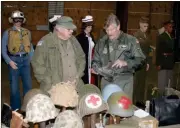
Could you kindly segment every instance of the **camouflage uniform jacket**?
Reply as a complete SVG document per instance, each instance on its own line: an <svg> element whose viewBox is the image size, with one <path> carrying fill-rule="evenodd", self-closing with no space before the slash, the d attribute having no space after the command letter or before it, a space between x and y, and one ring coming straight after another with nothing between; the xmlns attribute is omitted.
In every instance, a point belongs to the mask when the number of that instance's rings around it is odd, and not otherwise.
<svg viewBox="0 0 180 128"><path fill-rule="evenodd" d="M54 39L58 39L57 38L55 33L49 33L41 39L41 40L37 45L33 58L31 63L33 68L34 74L36 78L40 84L40 88L46 91L50 89L52 85L54 85L60 82L63 82L63 68L61 55L63 51L60 51L58 44L59 42ZM72 44L74 50L75 56L75 63L77 70L77 76L80 78L84 75L83 70L84 72L85 64L85 55L79 43L73 35L69 40ZM79 79L81 83L78 83L78 86L79 85L83 84L81 79Z"/></svg>
<svg viewBox="0 0 180 128"><path fill-rule="evenodd" d="M125 33L121 32L121 34L114 45L112 45L114 42L113 43L109 40L107 35L103 36L98 42L95 47L95 51L94 56L92 63L92 66L95 71L97 71L97 68L100 68L104 66L108 65L109 59L108 61L107 43L109 43L110 54L112 63L119 59L121 60L125 60L127 62L127 66L120 68L109 68L112 70L111 74L112 76L124 74L132 74L136 68L138 68L144 64L145 56L142 51L139 44L138 40L134 37ZM112 55L113 54L115 55ZM112 57L113 56L115 57Z"/></svg>

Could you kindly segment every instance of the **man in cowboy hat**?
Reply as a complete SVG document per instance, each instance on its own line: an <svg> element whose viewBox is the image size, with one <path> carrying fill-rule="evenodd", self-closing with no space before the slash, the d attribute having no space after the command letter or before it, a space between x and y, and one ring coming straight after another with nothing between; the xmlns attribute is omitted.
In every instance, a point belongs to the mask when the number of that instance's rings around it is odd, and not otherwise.
<svg viewBox="0 0 180 128"><path fill-rule="evenodd" d="M25 24L26 18L25 20L23 12L17 10L12 12L11 17L9 17L9 22L13 24L13 27L10 28L5 31L2 38L2 55L5 61L8 65L9 72L10 86L10 93L11 91L10 98L10 104L13 110L17 109L21 107L21 101L19 89L19 77L21 76L22 81L23 85L23 95L25 95L32 87L32 83L30 67L30 60L32 56L33 50L33 48L31 42L31 35L30 31L22 27L21 27L24 22Z"/></svg>
<svg viewBox="0 0 180 128"><path fill-rule="evenodd" d="M46 91L50 90L52 86L58 83L63 82L74 81L75 79L78 87L84 83L82 82L81 77L85 74L83 73L85 66L85 55L79 43L76 39L72 34L76 27L73 23L73 21L70 17L66 16L62 16L62 17L57 19L55 25L53 33L50 33L43 37L38 43L32 59L32 65L35 76L40 84L41 89Z"/></svg>

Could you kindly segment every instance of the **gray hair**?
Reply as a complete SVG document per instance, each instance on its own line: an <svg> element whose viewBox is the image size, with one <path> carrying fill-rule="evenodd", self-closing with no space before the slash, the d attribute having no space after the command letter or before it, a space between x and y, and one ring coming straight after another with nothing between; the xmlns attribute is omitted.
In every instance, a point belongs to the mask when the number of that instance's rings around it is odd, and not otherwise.
<svg viewBox="0 0 180 128"><path fill-rule="evenodd" d="M116 15L115 16L112 12L107 18L104 26L105 30L107 28L112 24L114 24L118 26L119 24L120 26L120 22Z"/></svg>

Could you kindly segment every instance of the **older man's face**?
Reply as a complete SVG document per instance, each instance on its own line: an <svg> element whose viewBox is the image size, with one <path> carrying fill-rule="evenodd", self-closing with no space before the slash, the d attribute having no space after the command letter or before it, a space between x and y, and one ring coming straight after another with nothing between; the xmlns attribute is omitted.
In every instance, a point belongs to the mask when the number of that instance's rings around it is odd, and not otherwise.
<svg viewBox="0 0 180 128"><path fill-rule="evenodd" d="M116 38L120 28L120 25L118 25L118 26L114 24L110 24L109 27L106 28L106 32L109 37L111 40Z"/></svg>
<svg viewBox="0 0 180 128"><path fill-rule="evenodd" d="M73 30L64 28L62 27L60 27L56 30L58 30L58 34L62 37L63 37L63 39L67 40L68 39L72 36Z"/></svg>

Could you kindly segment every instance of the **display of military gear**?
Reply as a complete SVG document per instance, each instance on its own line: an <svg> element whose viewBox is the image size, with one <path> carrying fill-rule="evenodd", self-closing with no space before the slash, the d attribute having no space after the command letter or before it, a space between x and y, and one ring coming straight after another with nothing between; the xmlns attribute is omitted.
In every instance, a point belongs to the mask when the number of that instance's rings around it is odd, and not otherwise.
<svg viewBox="0 0 180 128"><path fill-rule="evenodd" d="M60 110L56 109L52 101L48 96L42 94L38 94L36 95L30 99L30 100L27 105L26 110L26 116L25 118L28 122L37 123L45 121L52 119L53 119L58 115L59 111Z"/></svg>
<svg viewBox="0 0 180 128"><path fill-rule="evenodd" d="M78 91L79 98L84 96L85 95L89 93L96 93L101 95L101 91L100 90L96 85L90 84L86 84L84 85L79 88L79 93Z"/></svg>
<svg viewBox="0 0 180 128"><path fill-rule="evenodd" d="M118 85L114 84L109 84L107 85L106 85L102 91L102 95L103 99L107 102L107 100L111 94L115 92L122 91L122 90Z"/></svg>
<svg viewBox="0 0 180 128"><path fill-rule="evenodd" d="M66 110L62 112L57 116L57 117L55 121L54 126L51 128L84 128L82 119L80 118L78 114L71 110Z"/></svg>
<svg viewBox="0 0 180 128"><path fill-rule="evenodd" d="M79 104L77 108L77 113L82 117L86 116L84 115L89 115L101 112L107 110L108 110L108 105L103 99L101 95L96 93L89 93L85 95L81 97L80 96Z"/></svg>
<svg viewBox="0 0 180 128"><path fill-rule="evenodd" d="M30 44L30 35L31 37L29 30L25 29L26 28L21 28L21 30L20 31L11 29L8 30L9 35L8 40L9 38L8 43L8 50L11 54L15 54L19 52L24 52L29 53L31 49Z"/></svg>
<svg viewBox="0 0 180 128"><path fill-rule="evenodd" d="M109 108L108 113L122 117L129 117L133 115L134 113L134 111L132 101L127 94L126 94L122 91L118 91L120 92L115 92L111 94L107 101Z"/></svg>
<svg viewBox="0 0 180 128"><path fill-rule="evenodd" d="M31 98L38 94L43 94L48 96L50 95L46 92L42 90L35 88L33 89L32 89L26 93L24 97L23 102L21 109L21 110L25 112L26 110L26 108L27 104Z"/></svg>
<svg viewBox="0 0 180 128"><path fill-rule="evenodd" d="M144 63L144 59L146 58L143 53L138 43L139 43L137 39L134 37L124 33L121 30L118 38L114 40L110 40L107 35L104 36L100 39L95 47L94 57L92 62L92 66L95 71L98 72L99 68L105 67L109 67L107 71L105 69L106 77L103 76L101 84L101 89L102 89L108 84L113 83L119 85L126 93L132 97L133 87L133 74L135 71L135 69L140 68ZM110 63L114 63L117 59L127 61L127 66L126 66L119 68L113 68L108 65L113 65ZM111 77L108 76L113 76Z"/></svg>
<svg viewBox="0 0 180 128"><path fill-rule="evenodd" d="M76 107L78 104L78 97L79 97L76 90L76 85L74 83L70 82L63 82L59 83L55 85L53 85L53 87L48 91L50 95L50 97L55 105L66 107Z"/></svg>

